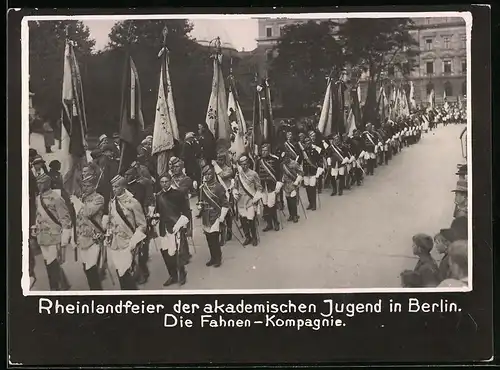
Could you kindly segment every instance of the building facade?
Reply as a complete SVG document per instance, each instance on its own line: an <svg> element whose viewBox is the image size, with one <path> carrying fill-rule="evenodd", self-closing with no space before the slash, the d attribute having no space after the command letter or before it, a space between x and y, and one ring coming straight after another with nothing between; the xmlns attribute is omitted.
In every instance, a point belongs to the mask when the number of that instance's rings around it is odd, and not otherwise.
<svg viewBox="0 0 500 370"><path fill-rule="evenodd" d="M420 53L416 58L414 68L408 73L402 73L403 68L396 68L390 65L385 74L386 78L395 82L412 81L414 85L416 102L427 102L430 92L434 90L436 104L442 103L445 92L449 101L455 101L457 97L466 95L467 58L466 49L466 26L463 18L455 17L430 17L426 18L413 18L415 25L411 32L418 45ZM260 76L265 76L272 58L276 56L276 51L273 49L277 43L285 25L306 22L310 19L263 18L258 20L259 37L257 38L258 68ZM361 88L362 102L366 96L366 83L361 82ZM335 19L338 23L343 20Z"/></svg>

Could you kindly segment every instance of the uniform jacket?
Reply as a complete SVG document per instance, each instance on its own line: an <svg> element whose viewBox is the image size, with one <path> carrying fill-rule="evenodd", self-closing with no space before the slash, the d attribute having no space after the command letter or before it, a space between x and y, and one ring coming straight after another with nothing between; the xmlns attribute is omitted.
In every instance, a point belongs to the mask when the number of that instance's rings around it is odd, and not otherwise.
<svg viewBox="0 0 500 370"><path fill-rule="evenodd" d="M154 196L153 187L151 181L148 181L142 178L139 178L130 183L127 187L129 191L133 196L140 204L143 209L145 209L150 206L154 205Z"/></svg>
<svg viewBox="0 0 500 370"><path fill-rule="evenodd" d="M235 190L241 195L237 203L247 208L251 205L251 201L256 194L262 192L262 187L260 179L256 171L249 169L245 172L239 170L235 179Z"/></svg>
<svg viewBox="0 0 500 370"><path fill-rule="evenodd" d="M339 167L341 166L344 159L347 155L347 153L345 153L343 148L339 145L334 144L329 146L327 152L328 152L327 156L331 159L331 165L334 169L337 165Z"/></svg>
<svg viewBox="0 0 500 370"><path fill-rule="evenodd" d="M128 247L131 238L137 229L140 229L145 235L147 227L145 216L140 203L134 198L130 192L126 191L122 195L112 198L109 204L109 222L113 238L110 247L111 249L118 250L124 249ZM124 215L132 227L132 231L121 218L117 210L116 205L117 201L119 203Z"/></svg>
<svg viewBox="0 0 500 370"><path fill-rule="evenodd" d="M229 203L226 194L225 189L217 182L215 181L210 183L204 183L202 187L200 200L201 200L203 206L202 211L202 223L205 228L210 228L220 216L222 208L229 208Z"/></svg>
<svg viewBox="0 0 500 370"><path fill-rule="evenodd" d="M263 188L267 186L268 190L272 192L275 188L277 182L281 181L281 168L279 160L277 156L270 154L267 158L261 157L257 162L257 172L261 181Z"/></svg>
<svg viewBox="0 0 500 370"><path fill-rule="evenodd" d="M190 210L185 200L185 196L182 192L171 187L169 190L159 192L156 196L156 206L155 213L160 214L159 228L160 236L165 236L167 231L171 235L173 232L173 228L179 218L183 215L189 219L190 217Z"/></svg>
<svg viewBox="0 0 500 370"><path fill-rule="evenodd" d="M187 176L182 173L179 175L172 175L172 187L176 189L182 193L185 197L187 197L193 187L193 180L189 177Z"/></svg>
<svg viewBox="0 0 500 370"><path fill-rule="evenodd" d="M39 246L46 246L61 244L61 237L62 229L69 229L72 227L70 213L62 197L52 190L49 190L37 196L36 215L36 224L38 232L37 239ZM46 206L59 222L61 226L57 225L46 213L41 204L40 198L42 198Z"/></svg>
<svg viewBox="0 0 500 370"><path fill-rule="evenodd" d="M96 191L104 197L104 204L105 214L107 214L109 209L109 202L111 198L112 193L112 189L111 180L117 175L118 171L118 164L115 160L103 155L99 162L99 166L102 172Z"/></svg>
<svg viewBox="0 0 500 370"><path fill-rule="evenodd" d="M365 147L367 152L373 153L375 151L375 147L378 143L378 138L373 131L373 133L367 132L369 131L364 131L363 134Z"/></svg>
<svg viewBox="0 0 500 370"><path fill-rule="evenodd" d="M288 195L295 190L297 190L299 186L293 185L296 181L298 176L303 177L303 172L299 163L291 159L288 164L284 163L281 164L282 176L283 188L286 194Z"/></svg>
<svg viewBox="0 0 500 370"><path fill-rule="evenodd" d="M303 165L304 176L315 176L319 167L322 167L323 163L322 158L318 152L313 146L308 148L304 148L303 153L304 158Z"/></svg>
<svg viewBox="0 0 500 370"><path fill-rule="evenodd" d="M219 179L223 182L228 189L230 189L229 188L231 184L231 180L234 179L235 175L235 170L233 166L231 165L225 164L221 166L217 164L221 171L217 174L216 174Z"/></svg>
<svg viewBox="0 0 500 370"><path fill-rule="evenodd" d="M98 233L100 232L92 223L89 219L92 218L97 225L102 225L102 218L104 211L104 197L96 192L83 197L82 202L82 206L79 211L76 218L76 231L78 236L77 243L78 247L82 249L88 249L94 242L93 238L94 232Z"/></svg>
<svg viewBox="0 0 500 370"><path fill-rule="evenodd" d="M291 158L292 159L296 161L300 164L303 162L303 154L297 142L291 141L286 141L283 145L282 150L289 154Z"/></svg>

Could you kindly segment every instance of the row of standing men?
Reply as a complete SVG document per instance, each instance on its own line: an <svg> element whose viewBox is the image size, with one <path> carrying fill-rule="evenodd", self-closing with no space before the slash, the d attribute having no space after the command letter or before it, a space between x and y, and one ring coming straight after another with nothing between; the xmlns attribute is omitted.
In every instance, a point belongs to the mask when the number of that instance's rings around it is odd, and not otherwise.
<svg viewBox="0 0 500 370"><path fill-rule="evenodd" d="M258 219L261 214L266 223L263 232L280 231L280 214L284 214L286 200L289 222L297 223L299 219L299 206L310 211L317 210L317 200L325 185L331 185L332 196L339 195L356 184L361 186L364 176L373 175L376 167L386 163L404 147L418 142L421 134L421 115L410 120L386 121L378 131L369 123L363 132L355 130L352 135L332 135L324 138L318 131L301 132L287 131L283 144L263 143L260 153L233 158L227 150L215 150L207 129L201 126L198 139L194 133L187 133L179 156L170 157L168 173L155 174L154 158L151 154L152 137L147 137L138 149L137 159L122 176L117 173L117 145L103 136L98 148L91 153L93 161L81 171L81 192L73 202L60 186L54 186L53 177L41 170L40 158L32 159L37 186L35 212L32 236L40 247L45 261L51 290L63 290L71 288L62 266L65 260L66 246L73 245L82 262L89 288L93 290L102 289L102 279L109 273L108 256L114 264L122 290L133 290L148 280L150 272L148 266L150 241L157 243L169 275L163 286L185 284L187 277L186 265L190 263L189 240L193 234L193 218L190 207L190 198L196 193L200 219L210 253L206 266L220 267L222 263L221 245L234 238L244 246L251 244L256 247L260 241ZM300 188L303 183L309 205L305 208L300 197Z"/></svg>

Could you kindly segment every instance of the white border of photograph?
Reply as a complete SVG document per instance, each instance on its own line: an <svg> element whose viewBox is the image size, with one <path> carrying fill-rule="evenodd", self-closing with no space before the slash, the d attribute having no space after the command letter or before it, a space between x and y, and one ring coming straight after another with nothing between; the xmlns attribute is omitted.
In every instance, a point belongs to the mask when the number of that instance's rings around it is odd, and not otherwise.
<svg viewBox="0 0 500 370"><path fill-rule="evenodd" d="M468 219L468 255L469 271L468 286L463 288L361 288L303 289L253 289L231 290L210 289L198 290L165 290L167 289L124 291L120 290L98 291L30 291L29 260L29 186L28 177L24 175L29 171L28 157L29 141L29 128L27 123L29 119L29 32L28 21L68 20L133 20L146 19L151 20L174 19L220 19L301 18L321 19L336 18L392 18L409 17L413 18L462 17L466 23L467 91L467 155L468 177L468 213L472 216L472 173L471 86L471 42L472 16L470 12L354 12L350 13L311 13L289 14L192 14L106 15L50 16L27 16L22 19L21 32L22 113L21 135L22 139L22 170L23 176L22 187L22 226L23 234L22 257L22 273L21 285L24 296L88 296L135 295L141 296L150 295L184 295L271 294L319 294L348 293L416 293L471 292L473 285L472 278L473 274L472 217Z"/></svg>

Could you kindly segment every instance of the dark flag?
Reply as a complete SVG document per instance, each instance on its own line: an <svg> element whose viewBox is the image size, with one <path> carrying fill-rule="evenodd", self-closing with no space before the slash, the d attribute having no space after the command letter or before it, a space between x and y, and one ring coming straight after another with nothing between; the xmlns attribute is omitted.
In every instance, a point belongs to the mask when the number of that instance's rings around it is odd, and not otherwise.
<svg viewBox="0 0 500 370"><path fill-rule="evenodd" d="M259 153L260 147L263 143L262 126L262 117L261 119L262 107L261 95L262 85L257 85L254 96L253 121L253 141L252 145L253 145L252 149L256 155Z"/></svg>
<svg viewBox="0 0 500 370"><path fill-rule="evenodd" d="M333 116L334 114L333 123L334 127L333 128L333 133L343 134L345 131L345 105L344 90L345 88L343 82L339 80L334 86L334 107Z"/></svg>
<svg viewBox="0 0 500 370"><path fill-rule="evenodd" d="M274 129L272 109L271 101L270 88L269 84L268 79L265 79L262 84L263 88L261 102L262 100L262 126L263 130L262 134L263 136L263 140L271 145L271 152L273 149L274 133Z"/></svg>
<svg viewBox="0 0 500 370"><path fill-rule="evenodd" d="M87 126L81 76L74 51L72 42L68 39L66 42L64 58L64 68L62 92L61 147L61 174L63 178L63 186L67 192L71 195L79 193L79 184L78 179L80 176L82 168L87 162L86 151L86 142L85 137L87 130Z"/></svg>
<svg viewBox="0 0 500 370"><path fill-rule="evenodd" d="M136 159L137 155L137 148L142 138L144 129L144 123L141 106L141 95L139 78L135 64L131 56L127 55L125 64L123 80L121 108L120 127L121 151L119 170L120 175L124 173Z"/></svg>

